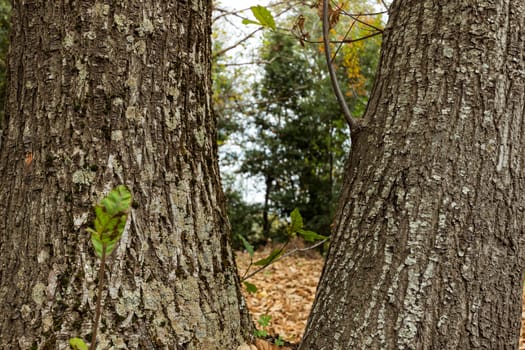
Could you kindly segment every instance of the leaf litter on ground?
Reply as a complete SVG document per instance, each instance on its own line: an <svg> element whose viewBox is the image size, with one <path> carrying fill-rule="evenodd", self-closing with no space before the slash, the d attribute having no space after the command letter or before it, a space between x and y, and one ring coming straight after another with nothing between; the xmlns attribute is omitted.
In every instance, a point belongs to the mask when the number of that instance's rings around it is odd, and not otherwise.
<svg viewBox="0 0 525 350"><path fill-rule="evenodd" d="M261 315L268 315L272 317L267 331L274 338L280 336L289 343L297 344L301 339L312 304L324 261L320 254L314 251L310 251L305 255L304 253L288 256L276 262L252 277L247 281L257 287L257 292L249 294L243 285L243 292L255 324ZM246 252L237 252L236 257L239 273L242 277L250 262L250 255ZM519 350L525 350L525 286L524 289L521 326ZM273 247L266 247L254 253L253 262L267 257L272 251ZM288 349L285 347L278 347L262 340L258 340L257 345L258 350L263 349Z"/></svg>
<svg viewBox="0 0 525 350"><path fill-rule="evenodd" d="M243 285L243 293L255 323L263 315L271 316L270 324L265 329L276 339L279 335L284 340L290 343L298 343L302 336L315 295L316 289L323 266L324 261L321 255L315 250L310 250L305 253L301 252L284 258L273 263L264 270L248 279L248 282L256 286L257 290L255 293L249 293ZM250 263L250 256L248 252L237 252L236 257L239 275L242 276ZM257 261L265 258L273 251L275 247L268 246L263 249L254 252L253 261ZM301 240L297 239L293 241L288 249L295 249L294 245L302 245Z"/></svg>

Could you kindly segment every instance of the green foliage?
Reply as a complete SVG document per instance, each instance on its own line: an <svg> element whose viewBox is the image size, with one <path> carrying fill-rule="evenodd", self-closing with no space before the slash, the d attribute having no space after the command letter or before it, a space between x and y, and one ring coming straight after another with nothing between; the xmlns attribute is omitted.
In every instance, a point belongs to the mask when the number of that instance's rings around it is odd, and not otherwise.
<svg viewBox="0 0 525 350"><path fill-rule="evenodd" d="M245 285L247 292L252 293L256 293L258 289L257 288L255 285L246 281L244 281L243 284Z"/></svg>
<svg viewBox="0 0 525 350"><path fill-rule="evenodd" d="M275 339L274 343L276 344L274 345L280 346L284 346L285 342L284 344L284 341L280 335L277 339Z"/></svg>
<svg viewBox="0 0 525 350"><path fill-rule="evenodd" d="M238 237L242 242L245 249L249 254L250 257L253 257L254 253L254 249L253 245L250 244L242 235L238 235Z"/></svg>
<svg viewBox="0 0 525 350"><path fill-rule="evenodd" d="M289 235L293 236L300 230L304 227L303 219L298 209L296 208L295 208L290 215L291 221L291 223L289 227Z"/></svg>
<svg viewBox="0 0 525 350"><path fill-rule="evenodd" d="M259 320L258 318L257 322L261 328L262 329L256 329L254 332L255 337L262 338L267 337L268 335L267 327L269 326L271 318L273 318L271 316L263 314L264 315L260 315Z"/></svg>
<svg viewBox="0 0 525 350"><path fill-rule="evenodd" d="M107 255L111 254L116 244L119 240L124 230L127 219L128 211L131 205L132 199L131 194L125 186L122 185L111 191L94 209L96 216L94 223L94 229L90 228L86 229L91 233L91 240L97 254L101 259L105 251Z"/></svg>
<svg viewBox="0 0 525 350"><path fill-rule="evenodd" d="M329 237L325 236L315 233L317 232L306 230L301 229L297 231L303 238L305 241L310 242L314 242L318 240L323 240L328 238Z"/></svg>
<svg viewBox="0 0 525 350"><path fill-rule="evenodd" d="M253 265L258 266L267 266L269 265L282 255L284 249L278 248L276 249L275 249L265 258L259 260L253 263Z"/></svg>
<svg viewBox="0 0 525 350"><path fill-rule="evenodd" d="M267 31L264 35L263 46L259 55L264 64L262 76L254 85L254 98L256 102L250 111L241 111L250 119L253 132L247 136L246 147L239 172L246 176L262 178L265 184L265 203L262 207L262 224L264 236L276 240L284 240L287 232L276 228L271 221L272 216L281 222L296 207L302 212L306 225L314 230L302 232L309 241L315 238L313 231L325 236L330 235L330 226L342 181L345 160L350 145L346 122L334 97L321 46L300 42L288 33L277 31ZM338 79L345 88L347 102L354 115L361 115L364 111L375 73L381 40L379 36L340 47L334 44L333 51L338 53L334 63L337 68ZM370 33L370 29L361 23L352 26L350 17L341 16L333 30L333 39L340 40L357 38ZM302 7L298 11L304 20L300 30L313 40L321 37L318 12L310 8ZM371 5L366 1L352 1L345 5L364 13L371 12ZM382 26L380 17L362 16L361 20L378 27ZM289 21L280 25L284 27L293 27Z"/></svg>
<svg viewBox="0 0 525 350"><path fill-rule="evenodd" d="M104 270L107 256L111 254L122 235L126 224L128 213L132 204L132 195L126 186L121 185L114 189L96 205L94 209L95 213L94 229L88 227L87 231L91 234L91 239L96 255L101 259L99 271L99 278L97 302L95 313L95 318L92 335L91 350L95 350L96 337L99 321L101 314L101 303L102 291L104 287ZM78 338L71 338L69 342L73 350L87 350L88 348L82 339Z"/></svg>
<svg viewBox="0 0 525 350"><path fill-rule="evenodd" d="M250 19L245 19L241 22L244 24L254 24L259 25L263 27L267 27L273 30L276 30L276 26L275 21L270 11L266 8L259 5L251 7L251 10L254 16L258 21L248 20Z"/></svg>
<svg viewBox="0 0 525 350"><path fill-rule="evenodd" d="M296 206L304 216L304 225L312 229L296 233L310 241L316 239L315 232L328 237L341 184L344 166L350 145L346 122L335 99L328 74L322 45L308 42L319 41L322 36L318 10L300 5L289 17L274 25L291 29L296 38L288 32L277 30L264 32L263 44L256 61L265 62L253 86L252 98L236 89L237 81L225 69L216 86L221 105L215 105L219 119L219 144L229 140L241 140L236 144L241 150L235 156L228 152L220 153L229 165L241 163L239 174L264 181L265 201L259 206L249 205L241 200L231 200L229 205L235 205L229 212L232 223L234 244L237 248L244 247L237 235L241 235L254 245L270 240L274 242L286 241L289 234L283 223ZM364 113L370 89L373 83L382 36L376 36L365 40L343 45L332 43L336 73L346 95L346 99L352 113L358 116ZM361 15L358 22L337 10L340 15L333 23L331 38L335 40L355 39L368 35L372 30L367 23L380 29L384 25L380 16ZM373 2L365 0L352 0L339 4L349 13L375 13ZM251 9L257 21L246 21L270 28L265 18L272 15L260 5Z"/></svg>
<svg viewBox="0 0 525 350"><path fill-rule="evenodd" d="M265 243L265 240L261 233L261 206L258 204L249 204L244 201L239 191L233 189L233 184L228 185L227 183L225 191L228 215L232 232L232 241L234 249L245 249L253 252L254 246L260 245Z"/></svg>
<svg viewBox="0 0 525 350"><path fill-rule="evenodd" d="M339 112L337 102L333 99L329 79L321 73L322 57L318 61L308 57L310 53L301 48L295 40L286 34L275 32L268 32L265 36L265 43L261 55L264 60L268 62L264 67L264 74L260 82L255 85L255 97L258 102L251 114L256 133L248 139L250 148L246 150L240 172L249 176L262 177L266 185L265 191L268 201L263 218L269 218L274 215L282 220L297 206L305 216L307 226L325 235L330 233L330 223L342 177L342 171L348 138L345 121ZM274 230L270 222L263 223L265 236L285 240L286 231ZM313 51L311 55L316 56L317 52Z"/></svg>
<svg viewBox="0 0 525 350"><path fill-rule="evenodd" d="M88 350L88 347L82 339L78 338L71 338L69 341L69 343L72 349L75 350Z"/></svg>
<svg viewBox="0 0 525 350"><path fill-rule="evenodd" d="M297 208L292 211L287 231L288 232L287 239L280 247L275 249L266 257L255 262L253 262L254 253L253 248L246 239L241 236L241 239L250 256L250 263L243 276L241 279L249 293L253 293L257 292L257 287L254 285L246 281L249 278L258 273L282 257L289 240L299 234L307 241L312 242L319 240L326 243L328 237L320 235L315 232L306 230L303 229L303 219L298 209ZM253 266L260 266L255 272L250 273L250 268ZM287 255L291 254L289 251ZM318 244L313 246L314 247L320 244Z"/></svg>
<svg viewBox="0 0 525 350"><path fill-rule="evenodd" d="M301 235L307 242L313 242L317 240L323 240L329 237L321 235L313 231L303 229L304 225L302 216L296 207L291 214L291 223L289 227L289 235L293 237L297 234Z"/></svg>
<svg viewBox="0 0 525 350"><path fill-rule="evenodd" d="M261 315L258 320L257 322L261 327L265 327L269 326L270 321L272 317L268 315Z"/></svg>

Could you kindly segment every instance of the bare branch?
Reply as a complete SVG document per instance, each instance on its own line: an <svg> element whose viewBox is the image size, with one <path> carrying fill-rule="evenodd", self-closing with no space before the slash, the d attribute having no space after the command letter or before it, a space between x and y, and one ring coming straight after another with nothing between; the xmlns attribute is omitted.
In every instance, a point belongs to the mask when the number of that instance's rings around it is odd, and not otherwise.
<svg viewBox="0 0 525 350"><path fill-rule="evenodd" d="M373 33L354 39L335 40L331 40L328 42L334 44L343 43L352 43L368 39L375 36L382 35L382 32L373 32ZM324 39L323 41L317 41L313 40L303 39L304 42L311 43L315 44L324 43Z"/></svg>
<svg viewBox="0 0 525 350"><path fill-rule="evenodd" d="M353 14L345 11L343 8L339 7L337 8L340 9L342 13L356 21L375 30L375 31L382 32L383 32L383 29L366 22L360 19L359 17L366 16L370 16L367 14L368 15L362 14Z"/></svg>
<svg viewBox="0 0 525 350"><path fill-rule="evenodd" d="M358 122L352 116L339 86L335 72L332 63L332 57L330 48L329 37L328 4L328 0L323 0L323 39L325 51L326 60L332 84L333 89L337 99L342 109L345 119L348 124L350 129L351 135L358 130L360 126Z"/></svg>
<svg viewBox="0 0 525 350"><path fill-rule="evenodd" d="M355 16L359 17L364 16L376 16L389 13L388 12L388 11L371 12L367 12L351 13L347 11L346 12L343 8L337 7L340 8L342 11L342 13L348 16Z"/></svg>
<svg viewBox="0 0 525 350"><path fill-rule="evenodd" d="M354 19L349 27L349 28L345 34L345 35L343 38L343 40L347 40L348 35L350 34L356 22ZM333 61L338 54L341 48L343 43L341 41L338 46L334 54L331 62L333 62Z"/></svg>
<svg viewBox="0 0 525 350"><path fill-rule="evenodd" d="M240 45L252 37L258 32L262 30L262 27L259 28L247 35L247 36L228 47L221 50L217 52L213 53L212 58L213 59L224 54L229 51Z"/></svg>
<svg viewBox="0 0 525 350"><path fill-rule="evenodd" d="M384 0L381 0L381 2L387 11L388 12L390 12L390 9L389 4L388 6Z"/></svg>
<svg viewBox="0 0 525 350"><path fill-rule="evenodd" d="M247 62L231 63L221 63L221 66L227 67L240 66L255 65L259 65L268 64L269 62L270 61L262 60L254 60L252 61Z"/></svg>
<svg viewBox="0 0 525 350"><path fill-rule="evenodd" d="M256 274L268 267L270 265L296 253L301 252L302 252L314 249L328 241L328 238L327 238L312 245L304 248L297 248L293 249L274 260L269 264L265 265L261 267L249 274L248 273L249 270L252 265L252 261L251 261L249 266L241 279L241 283L252 277ZM282 252L286 248L287 242L284 246L280 248Z"/></svg>

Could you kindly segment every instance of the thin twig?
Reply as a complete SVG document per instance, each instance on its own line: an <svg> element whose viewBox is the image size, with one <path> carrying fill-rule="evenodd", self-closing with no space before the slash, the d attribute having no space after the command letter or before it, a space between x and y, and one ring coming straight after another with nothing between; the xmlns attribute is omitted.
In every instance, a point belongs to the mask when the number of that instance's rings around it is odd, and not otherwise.
<svg viewBox="0 0 525 350"><path fill-rule="evenodd" d="M241 282L243 282L248 278L250 277L246 277L251 268L253 264L253 256L250 256L250 262L248 266L245 271L245 272L241 278Z"/></svg>
<svg viewBox="0 0 525 350"><path fill-rule="evenodd" d="M349 27L349 28L345 34L345 35L343 38L343 40L346 40L348 36L352 30L356 22L354 19ZM337 56L339 52L342 47L343 43L339 43L339 44L335 52L331 61L332 64L333 62Z"/></svg>
<svg viewBox="0 0 525 350"><path fill-rule="evenodd" d="M249 274L248 273L250 266L251 268L251 263L240 282L243 282L263 270L270 265L275 262L280 260L280 257L273 260L262 266L253 272ZM288 240L279 250L280 250L279 255L285 249L289 242Z"/></svg>
<svg viewBox="0 0 525 350"><path fill-rule="evenodd" d="M383 29L373 25L373 24L368 23L358 18L360 17L357 16L349 15L349 17L358 22L361 23L361 24L371 28L378 32L383 32Z"/></svg>
<svg viewBox="0 0 525 350"><path fill-rule="evenodd" d="M214 59L219 56L220 56L233 49L240 45L252 37L258 32L262 30L262 27L260 27L246 36L242 39L238 41L230 46L219 51L214 53L212 57L212 59Z"/></svg>
<svg viewBox="0 0 525 350"><path fill-rule="evenodd" d="M266 60L254 60L254 61L234 63L222 63L219 65L226 67L238 66L255 65L260 65L267 64L270 62Z"/></svg>
<svg viewBox="0 0 525 350"><path fill-rule="evenodd" d="M352 116L339 86L335 72L333 67L331 63L332 58L331 55L330 45L328 37L329 33L328 8L328 0L323 0L323 39L325 51L326 60L332 84L333 89L337 99L342 109L345 119L348 124L350 129L351 135L359 128L359 124Z"/></svg>
<svg viewBox="0 0 525 350"><path fill-rule="evenodd" d="M303 248L296 248L292 250L291 250L285 254L284 254L274 261L278 261L294 254L299 252L303 252L314 249L319 246L320 246L329 240L328 238L318 242L315 244L314 245Z"/></svg>
<svg viewBox="0 0 525 350"><path fill-rule="evenodd" d="M241 282L243 282L256 274L270 265L270 264L275 263L287 257L297 253L299 252L303 252L314 249L319 246L320 246L329 240L327 237L326 239L322 240L311 246L309 246L305 248L297 248L293 249L277 258L270 263L256 270L250 274L248 276L247 274L251 265L251 262L243 277L241 278ZM281 248L282 252L288 243L288 242Z"/></svg>
<svg viewBox="0 0 525 350"><path fill-rule="evenodd" d="M348 43L352 43L368 39L375 36L382 35L382 32L373 32L373 33L354 39L334 40L330 40L329 43L333 44ZM320 44L324 43L324 40L319 41L313 40L303 39L302 41L306 43L315 44Z"/></svg>
<svg viewBox="0 0 525 350"><path fill-rule="evenodd" d="M381 2L386 9L388 14L389 11L390 13L390 8L386 3L384 0L381 0Z"/></svg>
<svg viewBox="0 0 525 350"><path fill-rule="evenodd" d="M249 7L237 10L229 10L224 8L216 7L212 9L214 11L221 12L221 14L216 16L213 18L213 22L223 17L231 15L237 15L240 13L245 12L252 9ZM289 1L285 0L280 2L271 3L266 6L265 7L269 9L270 8L276 7L285 4L290 4Z"/></svg>
<svg viewBox="0 0 525 350"><path fill-rule="evenodd" d="M90 350L95 350L96 346L96 342L97 332L99 324L101 313L101 303L103 286L104 272L105 268L106 250L106 246L104 243L102 246L102 250L101 265L99 269L99 273L98 294L96 307L95 314L95 320L93 328L92 338L91 341Z"/></svg>
<svg viewBox="0 0 525 350"><path fill-rule="evenodd" d="M360 19L359 17L366 16L370 16L372 15L358 14L353 14L346 11L343 8L339 7L337 8L340 9L342 13L356 21L377 31L382 33L383 31L383 29L366 22Z"/></svg>
<svg viewBox="0 0 525 350"><path fill-rule="evenodd" d="M344 9L344 8L338 6L338 9L341 9L342 13L348 16L355 16L359 17L364 16L376 16L389 13L388 12L388 11L369 12L364 12L352 13L345 10Z"/></svg>

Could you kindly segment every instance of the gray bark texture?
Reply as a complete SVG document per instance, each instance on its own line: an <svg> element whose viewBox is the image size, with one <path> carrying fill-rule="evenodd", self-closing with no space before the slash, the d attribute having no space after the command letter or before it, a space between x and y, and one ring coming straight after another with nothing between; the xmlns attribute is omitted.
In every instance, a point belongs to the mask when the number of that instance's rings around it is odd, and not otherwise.
<svg viewBox="0 0 525 350"><path fill-rule="evenodd" d="M523 268L523 240L525 228L525 46L525 2L504 0L461 1L457 0L398 0L393 2L384 36L380 66L364 121L365 127L355 135L329 253L301 350L393 349L517 349L520 327Z"/></svg>
<svg viewBox="0 0 525 350"><path fill-rule="evenodd" d="M252 327L241 293L229 239L229 229L218 172L215 122L211 110L210 46L211 0L177 1L130 0L119 1L100 0L62 1L14 0L9 71L9 90L0 157L0 349L67 349L69 337L79 336L89 342L96 299L95 293L99 263L95 256L85 229L93 222L92 206L117 184L126 184L133 191L134 203L122 241L108 262L98 349L234 349L250 335Z"/></svg>

